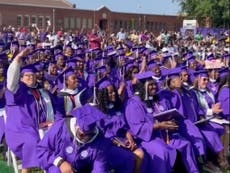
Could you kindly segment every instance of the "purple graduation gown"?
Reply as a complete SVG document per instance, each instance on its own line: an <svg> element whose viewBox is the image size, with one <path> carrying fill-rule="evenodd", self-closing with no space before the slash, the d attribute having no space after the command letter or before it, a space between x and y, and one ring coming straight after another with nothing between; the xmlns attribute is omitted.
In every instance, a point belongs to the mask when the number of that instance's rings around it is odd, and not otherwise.
<svg viewBox="0 0 230 173"><path fill-rule="evenodd" d="M176 156L176 150L166 144L163 140L159 138L158 132L153 131L153 128L154 122L147 114L145 105L142 102L138 96L132 96L128 101L126 106L125 115L131 134L138 140L136 141L140 141L140 144L146 151L150 156L151 160L150 163L149 172L156 172L167 173L171 172L173 166L175 162Z"/></svg>
<svg viewBox="0 0 230 173"><path fill-rule="evenodd" d="M224 118L230 120L230 105L229 107L230 99L230 88L226 86L224 87L222 87L219 92L218 97L218 101L220 104L223 111L221 115Z"/></svg>
<svg viewBox="0 0 230 173"><path fill-rule="evenodd" d="M209 148L215 153L217 153L224 149L222 143L220 139L220 136L224 134L224 128L220 125L215 123L209 122L207 123L203 123L198 125L198 127L201 131L206 140L206 143ZM207 104L210 109L213 104L214 104L214 100L210 97L211 92L202 92L194 89L193 92L193 94L195 94L197 101L195 102L198 104L194 107L198 108L196 110L198 111L198 115L205 117L206 116L207 108L204 107L200 100L202 96L204 97Z"/></svg>
<svg viewBox="0 0 230 173"><path fill-rule="evenodd" d="M217 94L219 87L219 83L217 82L213 82L209 81L207 85L207 86L216 98Z"/></svg>
<svg viewBox="0 0 230 173"><path fill-rule="evenodd" d="M39 114L42 115L38 117L37 110L37 105L33 96L28 87L24 84L20 82L19 84L19 88L15 94L7 89L5 93L6 101L6 112L7 116L6 125L6 140L7 144L17 157L22 160L22 168L28 168L35 167L39 166L36 154L36 146L40 139L38 131L39 127L39 123L46 122L46 115L43 113ZM60 108L60 106L55 106L55 104L52 104L53 106L54 115L60 118L62 115L54 110L54 108ZM52 103L56 103L54 102L51 100ZM51 94L50 97L52 99Z"/></svg>
<svg viewBox="0 0 230 173"><path fill-rule="evenodd" d="M170 143L169 144L171 147L176 149L181 152L182 160L186 168L188 173L199 173L194 152L191 144L186 138L182 137L184 127L186 127L186 121L185 123L183 119L178 121L179 128L178 131L173 132L169 132ZM167 100L159 95L157 100L151 102L153 106L152 113L152 115L169 110L170 108L170 104L169 100ZM163 132L165 131L160 131Z"/></svg>
<svg viewBox="0 0 230 173"><path fill-rule="evenodd" d="M84 168L92 168L91 173L108 173L111 167L119 173L132 173L134 165L134 159L133 155L123 155L123 150L111 144L110 140L106 139L99 134L94 141L87 144L81 145L77 144L75 140L74 141L74 136L70 130L70 118L67 118L56 122L40 142L37 147L37 154L39 159L40 167L48 171L47 173L60 173L59 169L53 165L54 160L58 157L62 157L66 161L70 163L74 169L78 172L84 172Z"/></svg>
<svg viewBox="0 0 230 173"><path fill-rule="evenodd" d="M170 101L168 105L172 108L170 109L175 108L185 117L184 121L180 125L180 134L191 142L194 151L197 156L205 155L206 147L205 140L202 135L200 131L193 123L193 122L197 120L197 115L195 109L195 107L191 104L194 100L190 96L187 90L184 90L182 94L175 90L172 92L168 90L163 90L158 93L158 95L162 98L164 98Z"/></svg>

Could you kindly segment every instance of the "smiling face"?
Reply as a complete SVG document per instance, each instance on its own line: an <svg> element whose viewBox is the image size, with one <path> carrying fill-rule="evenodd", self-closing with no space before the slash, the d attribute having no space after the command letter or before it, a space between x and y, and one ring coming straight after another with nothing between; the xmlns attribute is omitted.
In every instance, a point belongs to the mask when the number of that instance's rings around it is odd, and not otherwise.
<svg viewBox="0 0 230 173"><path fill-rule="evenodd" d="M108 86L107 88L109 101L114 102L116 101L116 96L114 88L112 85Z"/></svg>
<svg viewBox="0 0 230 173"><path fill-rule="evenodd" d="M36 82L36 74L32 72L26 72L24 73L23 73L21 77L21 81L27 85L28 87L32 87L35 86Z"/></svg>
<svg viewBox="0 0 230 173"><path fill-rule="evenodd" d="M145 85L148 85L148 95L150 96L154 96L155 95L157 91L157 87L156 83L152 80L150 81L145 82Z"/></svg>
<svg viewBox="0 0 230 173"><path fill-rule="evenodd" d="M79 84L79 82L77 76L74 74L71 75L66 78L66 86L68 89L72 89L73 90L77 88Z"/></svg>
<svg viewBox="0 0 230 173"><path fill-rule="evenodd" d="M206 77L202 77L198 78L198 87L201 89L206 89L208 81L208 78Z"/></svg>

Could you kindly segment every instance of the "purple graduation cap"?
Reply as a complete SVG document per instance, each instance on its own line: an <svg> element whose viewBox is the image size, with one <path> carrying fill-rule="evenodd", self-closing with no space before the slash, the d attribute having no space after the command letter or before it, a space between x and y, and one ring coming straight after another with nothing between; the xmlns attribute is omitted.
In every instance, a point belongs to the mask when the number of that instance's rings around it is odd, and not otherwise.
<svg viewBox="0 0 230 173"><path fill-rule="evenodd" d="M23 74L27 72L36 73L37 71L35 67L34 68L34 64L28 64L30 65L23 66L21 69L21 74Z"/></svg>
<svg viewBox="0 0 230 173"><path fill-rule="evenodd" d="M133 43L130 41L128 41L124 44L130 49L133 47Z"/></svg>
<svg viewBox="0 0 230 173"><path fill-rule="evenodd" d="M44 65L39 62L37 62L34 64L33 65L37 72L45 70L44 67Z"/></svg>
<svg viewBox="0 0 230 173"><path fill-rule="evenodd" d="M137 67L139 70L138 66L134 63L134 60L132 60L128 61L125 65L125 70L126 72L130 70L131 67Z"/></svg>
<svg viewBox="0 0 230 173"><path fill-rule="evenodd" d="M182 69L180 68L182 67L179 67L175 68L169 69L165 71L164 76L165 76L169 79L172 79L179 76Z"/></svg>
<svg viewBox="0 0 230 173"><path fill-rule="evenodd" d="M77 75L76 74L73 69L74 68L70 67L68 68L64 71L64 75L65 79L66 79L71 76L73 75Z"/></svg>
<svg viewBox="0 0 230 173"><path fill-rule="evenodd" d="M219 72L219 76L221 79L228 75L230 75L230 69L228 68L222 68L224 69L220 69Z"/></svg>
<svg viewBox="0 0 230 173"><path fill-rule="evenodd" d="M11 47L19 47L19 42L17 41L12 41L11 43Z"/></svg>
<svg viewBox="0 0 230 173"><path fill-rule="evenodd" d="M88 105L90 104L85 104L85 105L77 109L74 109L70 114L75 117L76 117L76 125L79 126L80 130L84 132L85 133L90 133L94 131L97 125L97 121L98 122L104 118L105 118L105 115L94 106Z"/></svg>
<svg viewBox="0 0 230 173"><path fill-rule="evenodd" d="M96 73L106 73L107 71L107 69L105 65L100 66L96 67L95 71L96 69Z"/></svg>
<svg viewBox="0 0 230 173"><path fill-rule="evenodd" d="M206 58L208 60L213 60L214 58L214 54L213 53L209 53Z"/></svg>
<svg viewBox="0 0 230 173"><path fill-rule="evenodd" d="M201 78L202 77L208 78L207 70L198 70L200 71L195 71L194 73L195 77Z"/></svg>
<svg viewBox="0 0 230 173"><path fill-rule="evenodd" d="M109 77L103 77L103 78L99 80L96 84L96 88L97 86L98 90L103 90L101 89L107 88L107 87L112 85L111 81L107 78Z"/></svg>
<svg viewBox="0 0 230 173"><path fill-rule="evenodd" d="M77 66L76 61L77 63L76 59L72 58L74 59L71 59L67 61L66 62L68 67L72 67L72 69L75 69Z"/></svg>
<svg viewBox="0 0 230 173"><path fill-rule="evenodd" d="M148 70L151 70L157 66L159 65L154 61L156 60L150 60L147 64Z"/></svg>
<svg viewBox="0 0 230 173"><path fill-rule="evenodd" d="M190 56L187 60L187 62L188 64L196 62L195 57L194 56Z"/></svg>
<svg viewBox="0 0 230 173"><path fill-rule="evenodd" d="M135 78L136 78L141 82L143 83L148 80L154 80L154 75L156 74L151 71L148 71L146 72L135 74ZM148 84L146 84L145 87L145 100L148 100L149 99L148 92Z"/></svg>
<svg viewBox="0 0 230 173"><path fill-rule="evenodd" d="M56 62L59 58L63 57L65 60L65 56L61 53L59 53L55 55L55 60Z"/></svg>

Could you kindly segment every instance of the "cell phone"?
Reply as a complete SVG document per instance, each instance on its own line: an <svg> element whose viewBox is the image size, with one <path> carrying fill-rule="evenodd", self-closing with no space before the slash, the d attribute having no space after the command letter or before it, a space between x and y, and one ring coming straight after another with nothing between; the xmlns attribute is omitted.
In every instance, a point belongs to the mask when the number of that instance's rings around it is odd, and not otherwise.
<svg viewBox="0 0 230 173"><path fill-rule="evenodd" d="M51 24L50 20L47 21L48 26L52 25Z"/></svg>

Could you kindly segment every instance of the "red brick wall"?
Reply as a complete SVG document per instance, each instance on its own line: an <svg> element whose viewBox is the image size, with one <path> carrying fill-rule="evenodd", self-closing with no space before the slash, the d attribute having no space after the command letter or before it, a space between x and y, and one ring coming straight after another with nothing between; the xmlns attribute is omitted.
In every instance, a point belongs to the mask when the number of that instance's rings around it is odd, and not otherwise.
<svg viewBox="0 0 230 173"><path fill-rule="evenodd" d="M80 28L83 24L83 19L85 19L87 24L86 28L90 29L90 27L88 28L88 19L91 23L91 27L95 23L99 25L104 25L108 31L113 32L113 31L117 32L120 27L120 22L122 27L129 29L136 28L134 29L140 30L147 29L156 33L160 32L162 28L170 30L178 30L182 25L182 18L178 18L177 16L167 16L157 15L141 14L123 13L113 12L109 10L109 9L105 7L95 11L91 10L67 9L55 9L54 13L52 8L32 7L22 6L0 5L0 18L2 15L2 19L0 19L0 24L5 25L11 25L17 28L17 15L21 15L23 16L27 15L32 16L50 16L52 24L53 20L53 14L55 17L55 29L57 30L61 28L65 30L73 29L73 30L77 29L77 20L81 19L80 24ZM70 28L70 19L72 22L72 28ZM103 21L100 20L104 20L104 24Z"/></svg>

